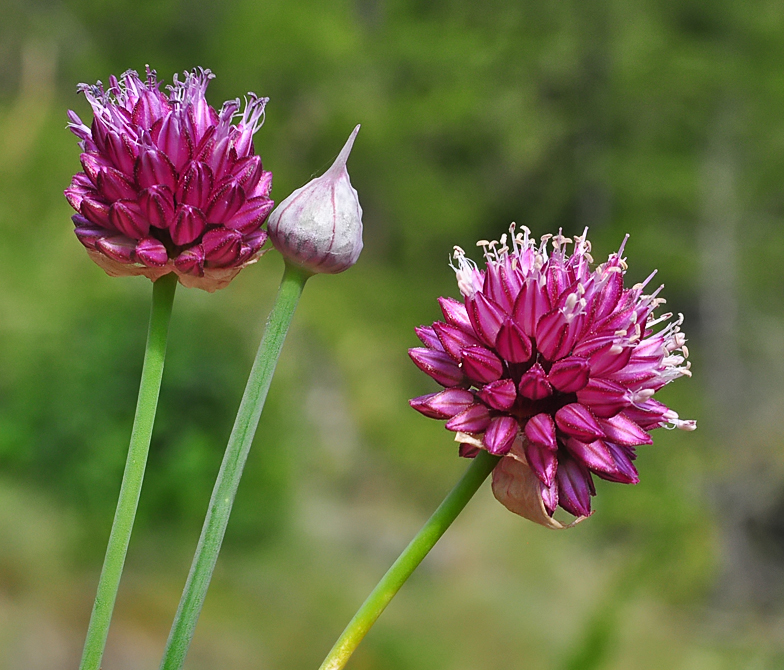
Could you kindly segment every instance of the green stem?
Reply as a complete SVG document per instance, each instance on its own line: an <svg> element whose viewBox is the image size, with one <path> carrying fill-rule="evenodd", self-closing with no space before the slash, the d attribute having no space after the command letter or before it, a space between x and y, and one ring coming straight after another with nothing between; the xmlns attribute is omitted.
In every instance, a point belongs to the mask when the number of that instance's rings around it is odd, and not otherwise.
<svg viewBox="0 0 784 670"><path fill-rule="evenodd" d="M281 350L296 307L305 284L310 275L287 264L276 299L269 317L263 337L245 389L213 491L194 558L170 633L160 670L179 670L182 666L193 636L220 550L239 483Z"/></svg>
<svg viewBox="0 0 784 670"><path fill-rule="evenodd" d="M118 501L84 647L80 670L99 670L134 522L143 480L156 411L166 351L168 331L178 276L171 272L153 283L151 314L139 392L127 459Z"/></svg>
<svg viewBox="0 0 784 670"><path fill-rule="evenodd" d="M379 582L352 619L318 670L338 670L342 669L366 634L398 591L460 513L499 461L498 457L481 450L459 481L430 518Z"/></svg>

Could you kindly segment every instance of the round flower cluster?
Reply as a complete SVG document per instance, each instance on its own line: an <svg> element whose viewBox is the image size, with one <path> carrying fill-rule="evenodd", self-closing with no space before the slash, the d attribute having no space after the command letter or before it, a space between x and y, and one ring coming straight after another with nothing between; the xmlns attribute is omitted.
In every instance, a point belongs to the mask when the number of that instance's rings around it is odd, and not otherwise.
<svg viewBox="0 0 784 670"><path fill-rule="evenodd" d="M79 86L93 109L94 120L88 128L73 111L69 111L70 129L80 140L82 171L75 175L65 195L74 210L75 233L94 261L110 275L144 275L153 280L174 271L182 284L212 291L227 285L240 269L257 259L268 234L261 227L275 204L269 197L272 177L254 153L252 137L262 124L267 100L250 92L243 112L238 99L225 102L219 113L206 102L205 92L213 74L203 68L185 74L181 82L176 75L167 95L160 91L155 72L148 68L144 82L134 70L112 78L106 91L101 84Z"/></svg>
<svg viewBox="0 0 784 670"><path fill-rule="evenodd" d="M575 237L573 252L568 254L569 238L547 235L537 244L525 227L517 234L514 227L497 242L482 242L487 269L481 270L456 247L453 267L463 299L439 298L444 320L416 330L425 347L409 350L414 363L446 389L410 400L410 405L426 416L447 421L446 428L457 433L461 456L474 457L480 448L504 457L494 472L494 493L508 508L546 525L559 526L551 517L558 506L579 518L591 515L591 498L595 493L592 475L614 482L637 483L635 446L653 443L648 432L663 425L693 430L696 423L685 420L651 396L668 382L690 373L681 316L656 333L655 325L671 320L672 314L653 317L661 287L648 296L642 293L655 272L645 282L625 289L623 247L593 270L587 233Z"/></svg>

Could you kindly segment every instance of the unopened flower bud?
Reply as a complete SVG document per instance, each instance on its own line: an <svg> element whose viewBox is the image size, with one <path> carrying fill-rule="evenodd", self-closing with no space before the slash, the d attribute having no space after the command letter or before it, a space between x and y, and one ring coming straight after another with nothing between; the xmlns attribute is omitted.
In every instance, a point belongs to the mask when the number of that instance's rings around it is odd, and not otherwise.
<svg viewBox="0 0 784 670"><path fill-rule="evenodd" d="M340 273L355 264L363 247L362 234L362 211L356 190L351 186L346 164L360 126L358 124L351 134L333 165L320 177L314 179L288 196L270 215L268 225L269 236L276 249L281 252L288 261L312 273Z"/></svg>

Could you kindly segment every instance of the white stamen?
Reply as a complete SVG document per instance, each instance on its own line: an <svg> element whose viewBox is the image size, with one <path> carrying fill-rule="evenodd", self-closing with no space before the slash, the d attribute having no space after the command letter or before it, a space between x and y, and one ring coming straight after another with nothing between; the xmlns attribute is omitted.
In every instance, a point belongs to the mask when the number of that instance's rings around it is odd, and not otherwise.
<svg viewBox="0 0 784 670"><path fill-rule="evenodd" d="M654 395L655 391L654 389L649 389L641 389L633 393L632 398L632 403L634 404L643 403Z"/></svg>

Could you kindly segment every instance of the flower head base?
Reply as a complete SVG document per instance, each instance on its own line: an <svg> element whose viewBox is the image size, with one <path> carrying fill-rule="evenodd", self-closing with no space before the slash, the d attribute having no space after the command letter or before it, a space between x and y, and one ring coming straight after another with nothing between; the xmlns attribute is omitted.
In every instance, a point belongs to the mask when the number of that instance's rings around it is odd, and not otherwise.
<svg viewBox="0 0 784 670"><path fill-rule="evenodd" d="M256 261L268 234L261 227L275 204L269 198L272 174L263 170L260 158L254 155L252 136L262 126L267 99L249 93L243 111L238 99L225 102L219 113L206 102L205 92L213 73L202 68L185 74L181 82L176 75L167 95L160 91L155 71L147 69L145 82L132 69L110 80L110 86L80 84L79 90L84 93L95 115L90 128L69 110L70 129L80 140L82 171L75 175L65 195L74 210L75 233L93 260L111 276L144 275L153 280L174 271L183 285L212 291L225 287L243 267Z"/></svg>
<svg viewBox="0 0 784 670"><path fill-rule="evenodd" d="M322 175L296 190L283 201L270 216L268 227L271 242L289 261L311 273L340 273L356 263L363 247L362 211L356 190L352 187L346 167L347 161L360 126L354 129L333 165Z"/></svg>
<svg viewBox="0 0 784 670"><path fill-rule="evenodd" d="M591 270L590 244L584 235L575 237L571 256L567 250L572 241L562 235L544 236L538 245L525 227L517 234L513 223L509 238L479 243L484 249L487 269L481 270L456 247L453 267L463 299L439 298L444 320L416 330L425 347L409 350L413 362L446 390L412 399L409 404L426 416L447 421L446 428L457 433L461 456L474 457L480 448L504 457L493 473L493 489L497 498L511 510L549 527L564 527L552 517L558 505L580 519L590 516L594 486L591 474L613 482L636 483L639 479L634 463L636 446L653 443L648 432L663 425L692 431L696 426L651 397L668 382L690 373L681 316L656 333L654 327L673 318L671 313L655 318L652 313L664 300L658 297L661 287L648 296L642 292L655 273L643 283L624 289L623 245L606 262Z"/></svg>

